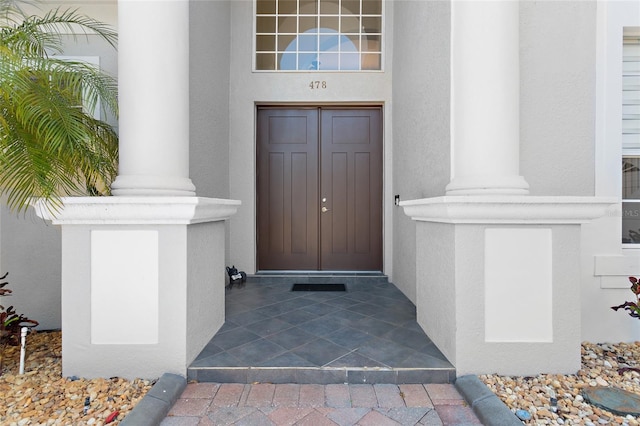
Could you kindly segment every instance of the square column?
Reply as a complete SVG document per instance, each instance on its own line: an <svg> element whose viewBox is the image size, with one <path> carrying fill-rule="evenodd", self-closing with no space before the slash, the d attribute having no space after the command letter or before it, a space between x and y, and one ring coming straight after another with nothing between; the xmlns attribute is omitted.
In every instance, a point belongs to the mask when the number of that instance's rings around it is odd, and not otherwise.
<svg viewBox="0 0 640 426"><path fill-rule="evenodd" d="M186 376L187 367L224 323L225 249L225 233L224 220L235 213L240 203L236 201L186 197L80 197L64 199L64 209L53 218L42 208L38 214L62 226L62 283L63 375L83 377L133 377L156 378L166 372Z"/></svg>
<svg viewBox="0 0 640 426"><path fill-rule="evenodd" d="M405 213L416 220L417 318L420 325L454 366L458 375L476 374L533 375L543 373L574 374L580 366L580 224L602 215L616 200L583 197L453 196L403 202Z"/></svg>

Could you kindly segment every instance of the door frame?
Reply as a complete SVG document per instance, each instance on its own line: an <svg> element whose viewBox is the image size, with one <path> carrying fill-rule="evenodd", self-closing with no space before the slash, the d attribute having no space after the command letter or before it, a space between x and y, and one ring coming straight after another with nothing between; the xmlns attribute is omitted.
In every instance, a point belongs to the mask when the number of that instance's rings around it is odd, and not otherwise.
<svg viewBox="0 0 640 426"><path fill-rule="evenodd" d="M255 262L254 269L257 273L262 272L277 273L277 270L258 270L258 260L259 256L258 245L259 232L258 225L258 196L257 175L258 161L257 163L258 151L257 131L258 121L258 108L288 109L305 108L321 108L325 107L335 109L354 110L368 108L380 108L381 114L380 113L381 136L382 173L381 196L382 200L381 213L382 218L381 225L382 242L381 253L382 259L381 263L382 267L382 271L371 271L385 273L385 264L387 249L387 238L386 234L387 228L387 217L386 204L390 198L386 188L387 178L386 174L387 170L387 150L385 134L385 106L384 102L327 102L317 103L295 102L254 102L254 128L253 153L254 199L254 207L253 220L255 240L254 241L254 256ZM305 272L328 273L333 271L315 270L284 270L280 272ZM347 273L352 272L365 273L369 271L334 271L340 273Z"/></svg>

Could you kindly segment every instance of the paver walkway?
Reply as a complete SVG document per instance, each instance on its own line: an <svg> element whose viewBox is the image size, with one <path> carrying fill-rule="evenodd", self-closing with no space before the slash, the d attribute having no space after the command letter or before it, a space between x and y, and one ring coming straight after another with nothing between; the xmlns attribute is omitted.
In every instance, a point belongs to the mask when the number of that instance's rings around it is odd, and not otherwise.
<svg viewBox="0 0 640 426"><path fill-rule="evenodd" d="M306 384L240 384L190 383L160 426L259 425L309 425L313 426L334 425L370 425L374 426L397 425L477 425L481 424L454 386L450 384L332 384L328 385Z"/></svg>

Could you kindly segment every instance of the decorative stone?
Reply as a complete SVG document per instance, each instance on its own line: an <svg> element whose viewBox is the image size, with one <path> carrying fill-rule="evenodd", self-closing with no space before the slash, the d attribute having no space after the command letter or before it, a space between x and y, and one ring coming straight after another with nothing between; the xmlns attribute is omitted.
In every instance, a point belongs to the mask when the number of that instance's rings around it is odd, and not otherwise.
<svg viewBox="0 0 640 426"><path fill-rule="evenodd" d="M583 389L582 393L586 401L593 405L604 409L619 415L632 415L636 416L640 415L640 395L617 388L611 387L595 387L588 389Z"/></svg>
<svg viewBox="0 0 640 426"><path fill-rule="evenodd" d="M61 332L39 332L29 335L26 348L25 375L18 375L20 346L10 346L4 350L4 368L0 376L0 425L15 426L37 425L48 426L55 424L98 425L106 424L105 418L120 407L119 414L111 421L122 420L150 389L152 385L151 381L141 379L127 380L121 378L101 379L63 378L61 370ZM83 403L87 395L93 395L90 408L86 415L83 411Z"/></svg>
<svg viewBox="0 0 640 426"><path fill-rule="evenodd" d="M517 417L521 420L526 421L531 419L531 415L528 411L520 409L515 412L515 413Z"/></svg>
<svg viewBox="0 0 640 426"><path fill-rule="evenodd" d="M551 418L553 417L553 412L552 414L549 410L542 408L544 409L540 409L537 411L537 415L540 417L544 417Z"/></svg>
<svg viewBox="0 0 640 426"><path fill-rule="evenodd" d="M533 377L513 377L494 375L479 376L485 383L514 413L520 409L528 411L534 419L526 423L535 422L536 425L551 424L562 424L561 419L567 424L584 424L587 422L598 425L606 418L612 425L640 426L639 418L630 415L627 417L615 414L608 410L598 408L588 404L580 394L583 389L598 385L598 377L610 385L640 395L640 370L636 371L629 369L620 371L619 355L628 354L622 359L629 368L640 368L640 341L632 343L607 344L609 350L605 350L600 345L587 342L582 343L582 368L573 375L543 374ZM557 398L557 410L552 417L544 417L537 414L539 410L551 411L551 397ZM597 354L597 360L590 357L590 353ZM506 389L511 389L514 393L509 393ZM513 395L517 395L518 399L512 399ZM608 365L614 367L609 370Z"/></svg>

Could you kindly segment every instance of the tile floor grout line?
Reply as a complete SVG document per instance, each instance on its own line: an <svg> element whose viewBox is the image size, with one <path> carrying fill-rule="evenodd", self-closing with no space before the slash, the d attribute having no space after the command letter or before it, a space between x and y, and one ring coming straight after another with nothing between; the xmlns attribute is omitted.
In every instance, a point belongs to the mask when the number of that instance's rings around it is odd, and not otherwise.
<svg viewBox="0 0 640 426"><path fill-rule="evenodd" d="M226 358L234 364L226 364L230 371L261 371L287 369L292 371L326 369L328 373L337 370L327 366L349 357L337 371L350 371L365 375L394 373L394 381L398 373L405 375L423 375L428 380L430 373L437 374L453 370L453 366L438 365L447 362L416 323L415 316L415 306L389 282L370 284L347 284L350 291L346 294L324 296L302 295L281 301L265 298L263 302L247 303L255 294L260 299L271 291L277 294L289 294L289 284L270 283L269 286L249 283L237 292L229 293L227 300L240 313L236 314L230 309L227 313L232 320L241 320L242 315L249 317L258 313L266 320L274 321L274 332L252 333L252 325L262 320L255 320L243 325L232 322L232 327L214 336L211 342L213 352L198 358L200 367L193 367L192 375L197 377L196 371L212 371L208 377L213 378L217 376L213 371L224 371ZM247 349L270 348L263 365L255 366L253 360L257 354L249 355L246 362L247 367L242 367L242 348L245 344ZM413 344L406 346L402 342L392 338L397 330L407 330L406 338L417 336L425 341L423 345ZM310 344L315 342L316 347L325 340L331 343L331 348L324 355L319 353L309 359ZM360 333L367 338L355 347L337 333L341 330L345 333ZM233 332L239 332L249 336L254 335L255 339L237 344L233 343L237 338ZM333 330L318 325L333 318L338 318ZM286 320L293 311L303 319L305 314L310 315L306 321ZM289 343L281 339L289 330L297 337ZM285 367L287 359L311 364ZM279 303L284 304L282 309L267 311L261 310L266 306L271 307ZM224 335L226 343L219 345L216 338ZM269 365L269 361L284 362L281 366ZM449 373L447 378L441 376L435 380L452 380ZM375 318L378 312L384 312L384 318ZM208 358L217 365L207 365ZM296 305L296 301L302 302L304 306ZM382 344L383 348L374 346ZM244 303L251 306L245 308Z"/></svg>

